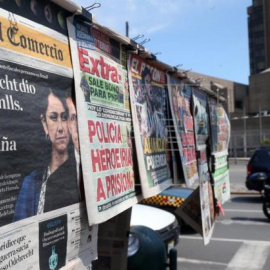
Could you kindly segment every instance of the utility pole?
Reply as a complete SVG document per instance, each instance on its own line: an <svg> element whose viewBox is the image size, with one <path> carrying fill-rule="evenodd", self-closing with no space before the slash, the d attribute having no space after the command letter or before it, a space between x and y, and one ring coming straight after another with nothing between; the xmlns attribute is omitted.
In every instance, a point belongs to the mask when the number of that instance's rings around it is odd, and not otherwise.
<svg viewBox="0 0 270 270"><path fill-rule="evenodd" d="M263 140L262 137L262 124L261 111L261 107L259 104L259 129L260 141L260 145L262 141Z"/></svg>
<svg viewBox="0 0 270 270"><path fill-rule="evenodd" d="M129 37L129 24L127 20L126 23L126 37Z"/></svg>
<svg viewBox="0 0 270 270"><path fill-rule="evenodd" d="M243 116L244 128L244 136L243 140L244 152L244 157L247 157L247 138L246 123L246 108L244 104Z"/></svg>

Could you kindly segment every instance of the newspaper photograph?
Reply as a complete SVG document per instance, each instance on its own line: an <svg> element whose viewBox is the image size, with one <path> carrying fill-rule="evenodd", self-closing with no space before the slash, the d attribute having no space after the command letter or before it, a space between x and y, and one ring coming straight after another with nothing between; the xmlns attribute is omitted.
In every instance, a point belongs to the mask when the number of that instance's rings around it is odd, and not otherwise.
<svg viewBox="0 0 270 270"><path fill-rule="evenodd" d="M128 91L127 86L127 70L121 65L120 43L103 33L97 26L87 23L76 21L73 17L68 19L68 26L74 71L76 102L78 110L78 122L80 142L80 146L82 158L82 168L89 224L97 224L103 222L120 213L138 202L135 190L135 185L133 165L133 153L131 133L131 113L126 101L125 95Z"/></svg>
<svg viewBox="0 0 270 270"><path fill-rule="evenodd" d="M198 90L194 89L193 90L193 111L195 130L196 144L197 150L205 149L206 145L206 140L208 139L209 135L209 125L207 107L207 98L206 94Z"/></svg>
<svg viewBox="0 0 270 270"><path fill-rule="evenodd" d="M168 135L167 120L168 118L167 105L166 76L164 72L159 70L141 58L131 53L129 57L128 71L129 79L132 116L136 146L142 192L144 197L149 197L157 194L172 184L170 165L170 159L168 141Z"/></svg>
<svg viewBox="0 0 270 270"><path fill-rule="evenodd" d="M191 89L188 84L179 81L175 79L171 76L167 74L168 89L170 105L174 128L177 142L183 169L185 181L187 187L192 187L196 182L198 186L198 176L197 165L196 152L194 132L194 124L190 106L191 102L192 93Z"/></svg>
<svg viewBox="0 0 270 270"><path fill-rule="evenodd" d="M85 206L77 204L40 215L35 216L6 226L1 227L0 240L0 269L42 270L53 269L61 269L68 265L74 264L78 259L81 263L81 269L87 270L92 261L97 258L97 235L98 229L97 225L89 228Z"/></svg>

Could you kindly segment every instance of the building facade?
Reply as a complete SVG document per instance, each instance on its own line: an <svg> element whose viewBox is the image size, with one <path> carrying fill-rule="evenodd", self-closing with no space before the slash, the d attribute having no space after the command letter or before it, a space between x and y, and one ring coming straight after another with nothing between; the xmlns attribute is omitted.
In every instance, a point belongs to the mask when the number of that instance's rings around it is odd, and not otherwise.
<svg viewBox="0 0 270 270"><path fill-rule="evenodd" d="M250 69L250 73L251 75L259 73L264 70L270 67L270 0L253 0L252 6L248 7L248 21L249 47Z"/></svg>

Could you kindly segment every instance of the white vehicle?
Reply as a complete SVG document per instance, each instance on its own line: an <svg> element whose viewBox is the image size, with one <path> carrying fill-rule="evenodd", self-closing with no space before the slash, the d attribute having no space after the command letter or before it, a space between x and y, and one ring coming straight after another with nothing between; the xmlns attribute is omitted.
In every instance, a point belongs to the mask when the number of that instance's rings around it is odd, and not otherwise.
<svg viewBox="0 0 270 270"><path fill-rule="evenodd" d="M137 226L139 225L148 227L158 233L164 242L166 246L167 252L178 243L179 239L179 235L180 229L178 222L174 215L164 210L159 209L154 207L138 204L137 204L132 207L132 210L130 226Z"/></svg>

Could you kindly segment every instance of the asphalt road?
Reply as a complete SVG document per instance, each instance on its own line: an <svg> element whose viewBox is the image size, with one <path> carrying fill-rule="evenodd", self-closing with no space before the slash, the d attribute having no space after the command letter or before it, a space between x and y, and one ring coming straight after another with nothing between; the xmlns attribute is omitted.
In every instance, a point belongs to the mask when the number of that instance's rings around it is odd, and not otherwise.
<svg viewBox="0 0 270 270"><path fill-rule="evenodd" d="M247 174L247 170L246 168L248 161L247 159L238 159L235 164L235 160L234 159L230 159L229 166L230 177L231 191L233 193L248 193L246 192L251 193L247 189L245 185L245 179ZM251 192L252 193L258 194L257 193L257 192Z"/></svg>
<svg viewBox="0 0 270 270"><path fill-rule="evenodd" d="M204 246L202 238L199 234L194 234L188 233L180 235L180 241L177 247L178 251L178 270L270 270L270 221L264 215L262 211L262 196L257 192L252 193L246 189L244 184L246 173L246 165L247 161L242 161L235 164L231 161L230 168L231 191L232 190L231 200L225 203L224 207L225 213L224 217L220 216L216 221L213 235L209 244Z"/></svg>
<svg viewBox="0 0 270 270"><path fill-rule="evenodd" d="M231 200L224 205L225 216L219 218L216 222L213 235L209 244L204 246L202 238L199 234L184 234L180 235L180 242L177 247L178 251L178 270L251 270L270 270L270 221L264 215L262 211L262 199L260 195L239 195L232 195Z"/></svg>

